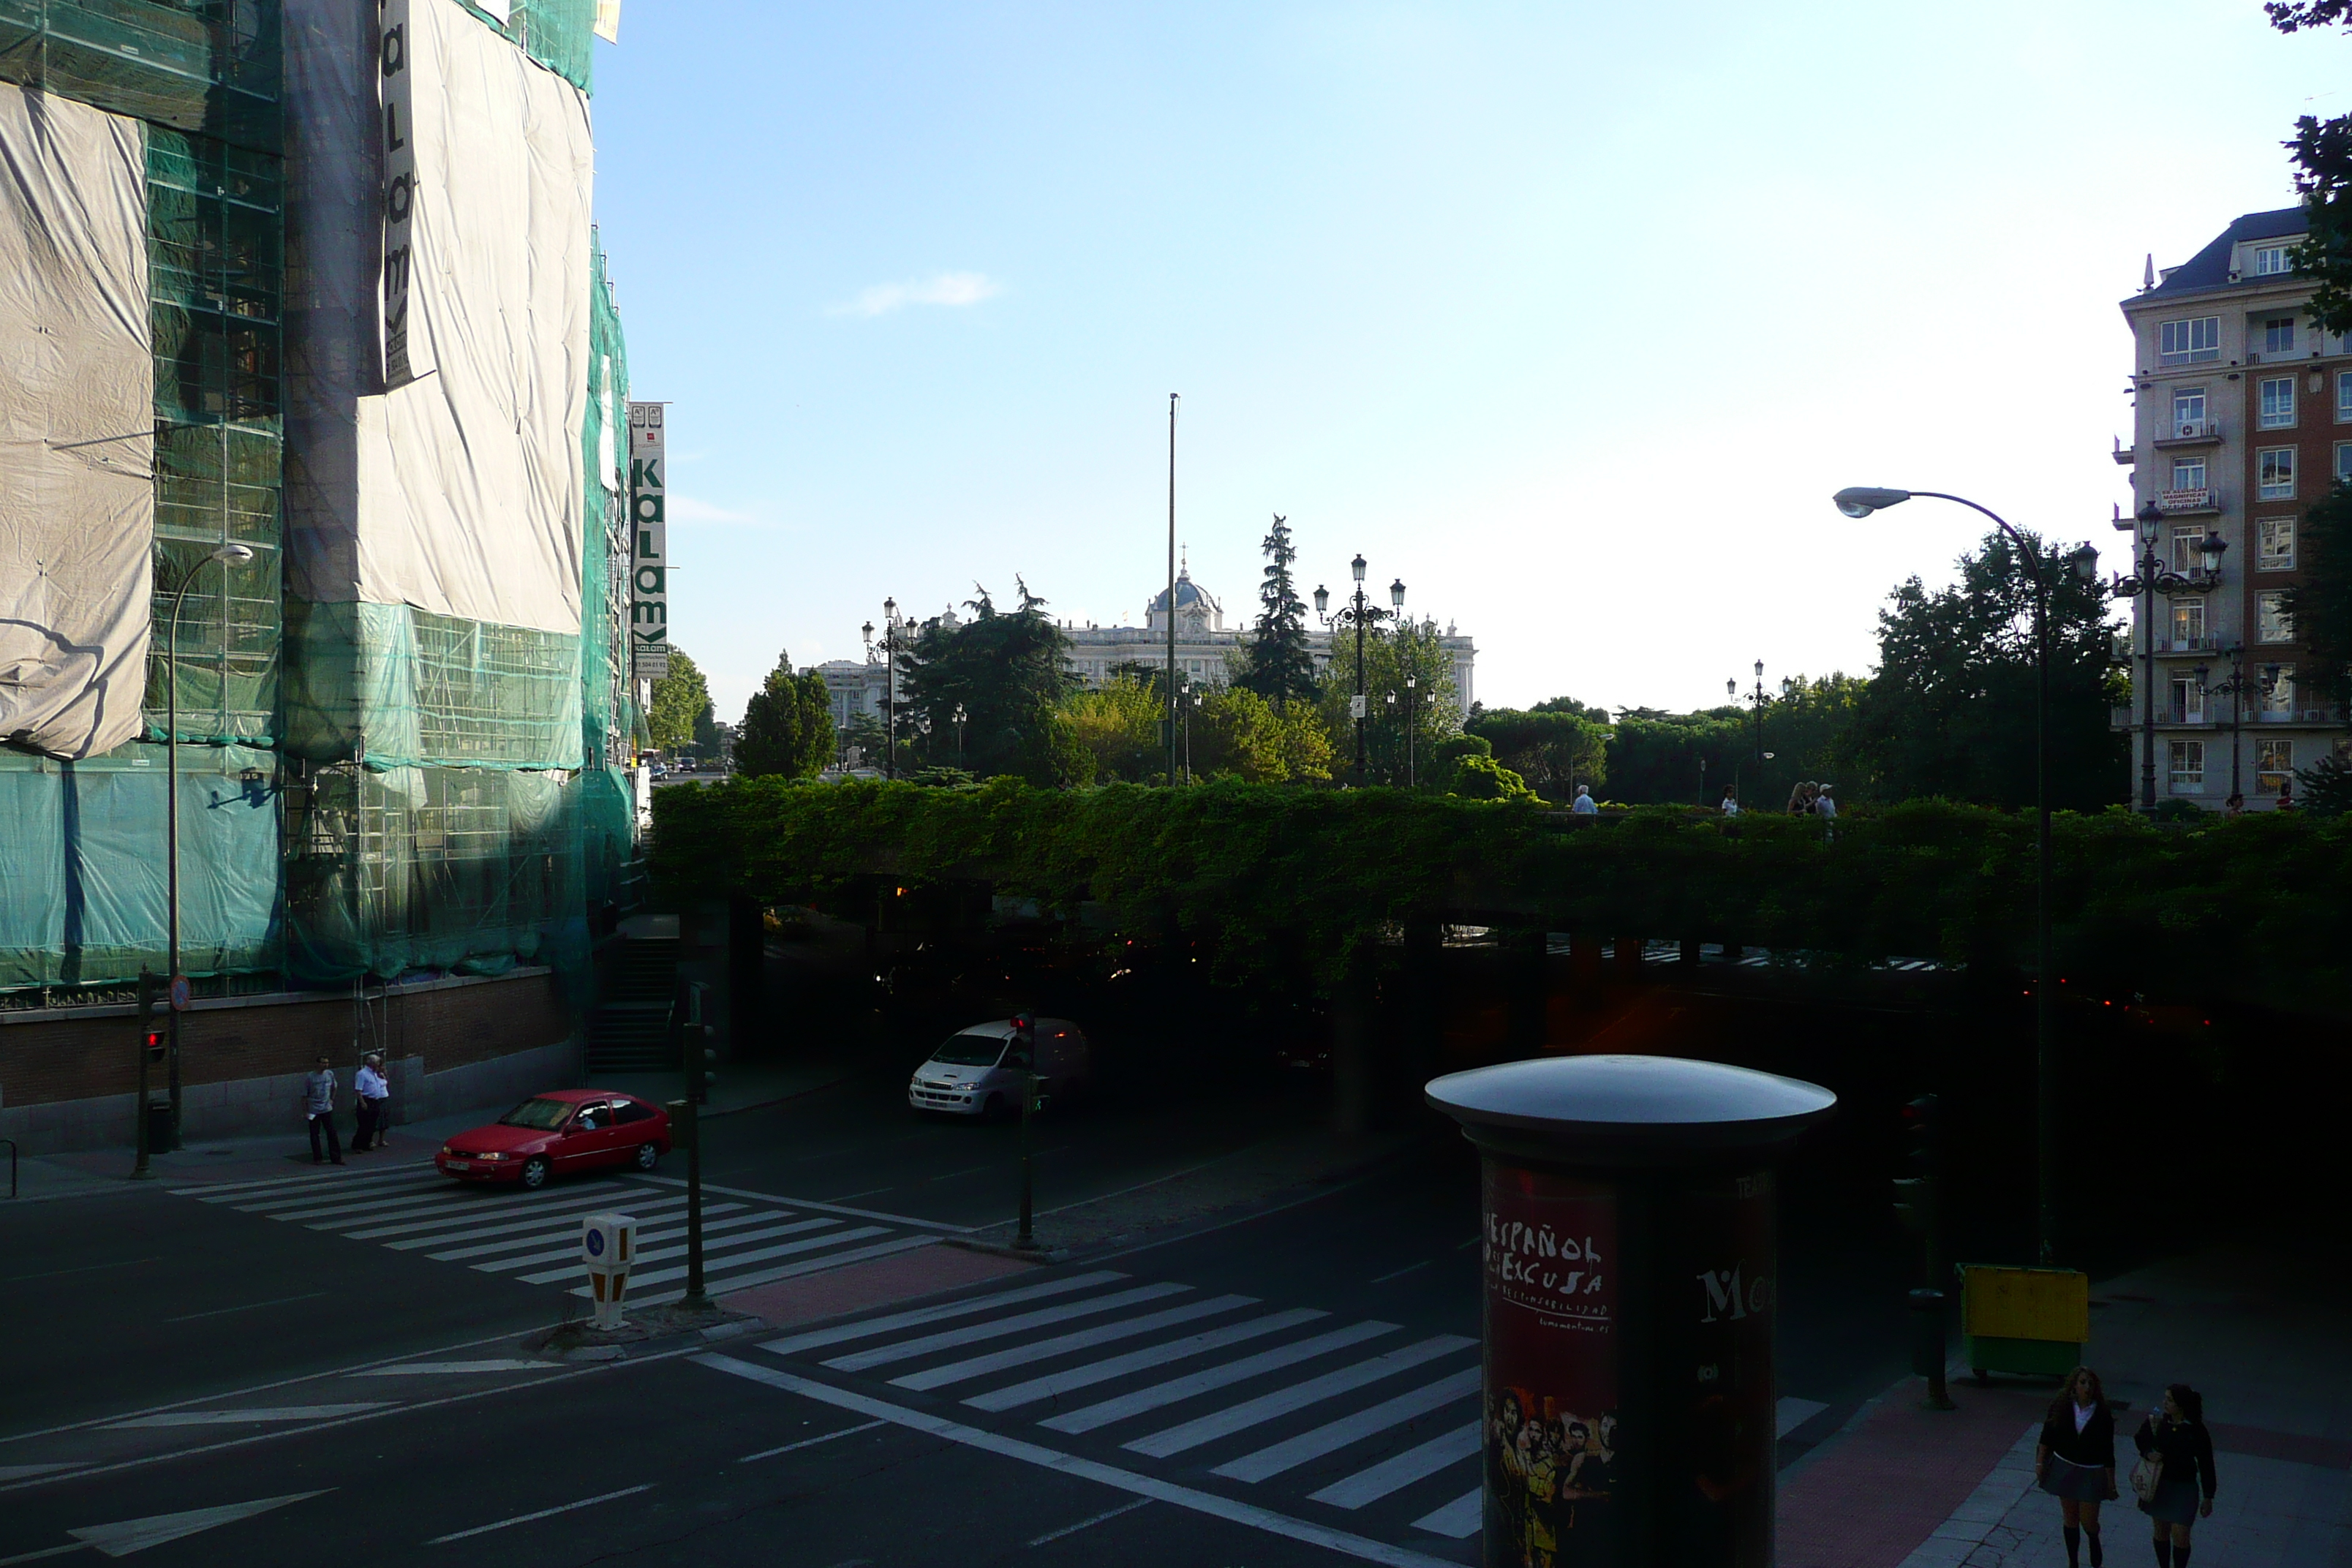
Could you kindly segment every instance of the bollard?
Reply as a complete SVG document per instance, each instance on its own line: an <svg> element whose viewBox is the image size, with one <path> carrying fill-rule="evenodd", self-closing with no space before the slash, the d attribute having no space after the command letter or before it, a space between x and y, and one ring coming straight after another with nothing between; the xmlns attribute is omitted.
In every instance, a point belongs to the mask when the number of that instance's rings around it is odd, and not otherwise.
<svg viewBox="0 0 2352 1568"><path fill-rule="evenodd" d="M586 1216L583 1223L583 1258L589 1278L593 1310L592 1326L601 1331L616 1330L624 1325L623 1302L634 1252L635 1233L637 1222L633 1216L611 1213Z"/></svg>
<svg viewBox="0 0 2352 1568"><path fill-rule="evenodd" d="M1589 1056L1517 1062L1438 1078L1425 1088L1429 1103L1454 1118L1483 1156L1484 1397L1480 1425L1485 1479L1483 1562L1502 1568L1550 1560L1583 1564L1762 1568L1772 1561L1777 1434L1772 1359L1776 1278L1771 1153L1833 1108L1836 1097L1816 1085L1717 1064L1646 1057Z"/></svg>

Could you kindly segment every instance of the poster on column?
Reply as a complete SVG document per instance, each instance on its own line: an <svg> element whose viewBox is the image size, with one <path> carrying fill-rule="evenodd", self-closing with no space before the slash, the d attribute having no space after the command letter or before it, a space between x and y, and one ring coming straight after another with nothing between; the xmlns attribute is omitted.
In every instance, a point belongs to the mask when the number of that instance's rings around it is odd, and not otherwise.
<svg viewBox="0 0 2352 1568"><path fill-rule="evenodd" d="M634 402L628 405L630 471L631 572L629 643L634 675L638 679L657 680L667 676L669 651L667 583L665 405Z"/></svg>
<svg viewBox="0 0 2352 1568"><path fill-rule="evenodd" d="M1486 1172L1484 1258L1486 1354L1482 1447L1486 1468L1485 1560L1490 1563L1608 1565L1619 1562L1615 1512L1622 1329L1617 1276L1618 1196L1608 1184L1509 1167L1489 1160Z"/></svg>

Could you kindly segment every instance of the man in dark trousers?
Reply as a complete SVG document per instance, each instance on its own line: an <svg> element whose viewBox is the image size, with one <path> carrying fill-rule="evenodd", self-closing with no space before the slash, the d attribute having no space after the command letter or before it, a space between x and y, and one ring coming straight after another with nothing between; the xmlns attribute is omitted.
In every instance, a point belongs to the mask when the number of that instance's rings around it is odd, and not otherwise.
<svg viewBox="0 0 2352 1568"><path fill-rule="evenodd" d="M345 1163L333 1115L337 1080L328 1056L318 1056L316 1069L306 1078L305 1106L314 1163ZM321 1129L324 1132L326 1155L320 1153Z"/></svg>

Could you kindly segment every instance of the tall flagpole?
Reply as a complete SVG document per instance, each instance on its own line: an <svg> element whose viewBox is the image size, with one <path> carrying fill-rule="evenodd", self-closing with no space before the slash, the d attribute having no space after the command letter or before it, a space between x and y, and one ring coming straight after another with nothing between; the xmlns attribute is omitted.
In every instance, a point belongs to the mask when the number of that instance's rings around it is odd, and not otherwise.
<svg viewBox="0 0 2352 1568"><path fill-rule="evenodd" d="M1167 784L1172 787L1177 782L1178 756L1177 727L1178 720L1176 670L1176 617L1177 548L1175 491L1175 444L1179 394L1170 394L1169 458L1169 507L1167 614L1166 706Z"/></svg>

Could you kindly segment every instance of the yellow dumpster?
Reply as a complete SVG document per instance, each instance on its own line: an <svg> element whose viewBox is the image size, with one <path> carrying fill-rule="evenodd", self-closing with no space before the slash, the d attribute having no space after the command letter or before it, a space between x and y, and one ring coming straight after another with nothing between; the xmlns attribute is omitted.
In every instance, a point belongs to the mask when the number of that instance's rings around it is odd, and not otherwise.
<svg viewBox="0 0 2352 1568"><path fill-rule="evenodd" d="M2089 1335L2089 1287L2087 1275L2070 1269L1965 1264L1957 1268L1961 1279L1962 1349L1965 1361L1980 1382L1992 1371L2063 1377L2081 1363Z"/></svg>

